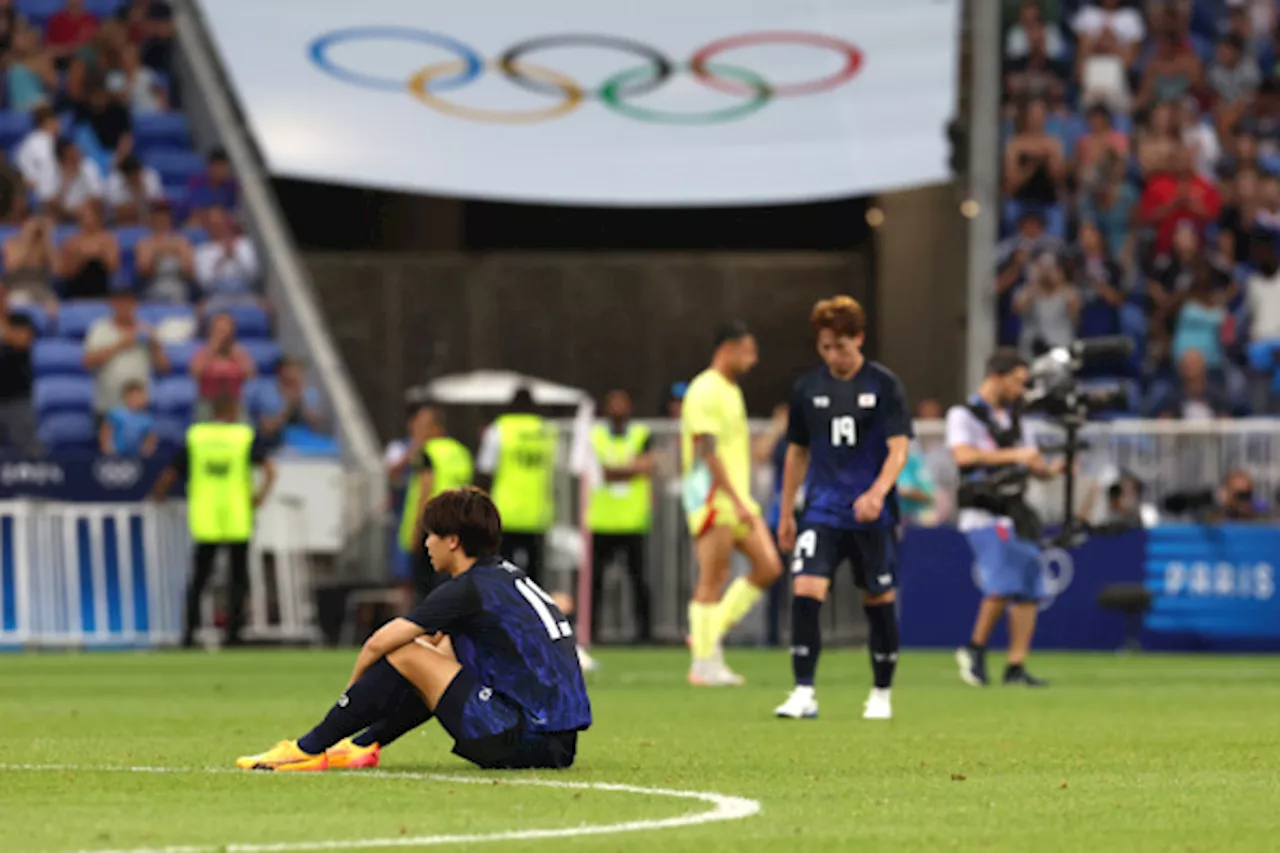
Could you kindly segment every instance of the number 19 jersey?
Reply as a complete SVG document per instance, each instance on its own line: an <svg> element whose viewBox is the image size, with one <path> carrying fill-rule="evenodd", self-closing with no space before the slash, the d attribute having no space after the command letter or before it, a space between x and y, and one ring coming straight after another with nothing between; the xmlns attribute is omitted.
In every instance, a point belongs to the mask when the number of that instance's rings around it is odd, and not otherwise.
<svg viewBox="0 0 1280 853"><path fill-rule="evenodd" d="M868 524L855 521L852 504L876 481L887 457L889 437L913 435L904 389L898 377L881 365L868 359L856 374L848 380L837 380L824 365L802 376L793 387L787 433L788 443L810 449L810 463L805 486L804 526L820 525L840 529L890 527L897 522L896 490L889 494L880 518Z"/></svg>
<svg viewBox="0 0 1280 853"><path fill-rule="evenodd" d="M518 567L498 558L477 561L469 570L439 585L406 617L430 635L441 631L450 637L459 662L478 681L520 708L527 732L554 733L584 730L592 724L591 709L570 623L545 592Z"/></svg>

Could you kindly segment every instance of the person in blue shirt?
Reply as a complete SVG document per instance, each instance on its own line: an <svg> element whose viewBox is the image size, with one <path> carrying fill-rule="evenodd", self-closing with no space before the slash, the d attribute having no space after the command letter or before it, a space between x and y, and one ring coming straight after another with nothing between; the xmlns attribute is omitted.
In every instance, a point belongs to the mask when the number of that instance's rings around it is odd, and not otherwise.
<svg viewBox="0 0 1280 853"><path fill-rule="evenodd" d="M122 403L109 411L103 420L99 434L100 449L104 454L125 457L149 457L155 452L158 442L155 420L148 408L147 386L135 379L125 384L122 396Z"/></svg>
<svg viewBox="0 0 1280 853"><path fill-rule="evenodd" d="M903 385L892 372L862 355L866 323L865 312L852 297L838 296L818 302L810 316L823 365L805 374L795 383L790 410L778 532L779 548L793 552L792 659L795 688L774 714L781 718L812 718L819 714L814 685L821 640L819 614L837 567L849 560L869 624L869 646L874 684L865 706L863 719L891 719L890 692L899 646L895 601L898 509L895 485L907 461L912 428ZM805 507L798 534L793 505L801 483L805 483Z"/></svg>
<svg viewBox="0 0 1280 853"><path fill-rule="evenodd" d="M574 762L578 733L592 725L591 709L570 623L551 598L518 567L500 558L501 526L497 509L485 492L469 487L444 491L426 503L423 514L427 550L436 571L449 575L407 617L394 619L375 632L359 653L348 687L319 726L295 741L283 741L261 755L241 757L236 763L243 769L291 771L377 766L381 747L435 716L455 741L453 752L485 769L567 768Z"/></svg>

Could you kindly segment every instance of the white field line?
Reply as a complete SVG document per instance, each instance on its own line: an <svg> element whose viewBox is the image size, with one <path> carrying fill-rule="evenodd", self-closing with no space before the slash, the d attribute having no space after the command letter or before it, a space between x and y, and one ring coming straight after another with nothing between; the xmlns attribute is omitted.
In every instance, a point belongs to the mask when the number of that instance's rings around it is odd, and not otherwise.
<svg viewBox="0 0 1280 853"><path fill-rule="evenodd" d="M297 851L314 851L427 846L495 841L516 841L590 836L667 829L748 818L760 812L761 804L757 800L708 792L653 788L602 782L576 782L502 776L501 784L563 789L600 791L692 800L712 805L711 809L668 818L630 821L621 823L545 829L515 830L490 833L286 842L259 844L221 844L82 850L73 853L293 853ZM229 774L246 772L227 768L185 768L35 764L0 764L0 771L53 771ZM493 784L496 778L409 772L376 771L344 773L343 777L355 779L402 779L467 784ZM283 774L307 776L312 774Z"/></svg>

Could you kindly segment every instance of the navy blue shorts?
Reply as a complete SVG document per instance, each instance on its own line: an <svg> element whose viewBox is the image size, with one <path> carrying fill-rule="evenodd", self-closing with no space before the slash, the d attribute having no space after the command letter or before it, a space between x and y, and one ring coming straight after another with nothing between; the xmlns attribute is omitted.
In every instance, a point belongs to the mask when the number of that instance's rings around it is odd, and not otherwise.
<svg viewBox="0 0 1280 853"><path fill-rule="evenodd" d="M895 589L898 558L898 547L893 528L840 529L821 525L809 525L802 528L797 538L792 564L792 575L820 577L833 580L836 569L847 559L851 564L855 585L870 594L877 595Z"/></svg>
<svg viewBox="0 0 1280 853"><path fill-rule="evenodd" d="M455 741L453 753L485 769L558 769L572 766L576 751L577 732L537 733L526 731L524 715L519 708L489 687L480 685L470 671L464 667L446 689L434 713Z"/></svg>

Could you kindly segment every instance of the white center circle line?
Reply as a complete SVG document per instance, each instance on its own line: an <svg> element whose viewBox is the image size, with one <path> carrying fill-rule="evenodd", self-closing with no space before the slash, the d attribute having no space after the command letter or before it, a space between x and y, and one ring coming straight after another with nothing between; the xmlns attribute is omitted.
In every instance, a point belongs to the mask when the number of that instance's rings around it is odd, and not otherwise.
<svg viewBox="0 0 1280 853"><path fill-rule="evenodd" d="M215 850L230 853L292 853L306 851L361 849L579 837L667 829L744 819L762 811L760 802L752 799L709 792L644 787L618 783L561 781L532 778L484 777L396 771L358 772L332 774L354 779L402 779L468 784L500 784L561 789L588 790L693 800L710 804L712 809L661 819L636 820L618 823L557 828L501 831L493 833L367 838L250 844L217 844L80 850L73 853L210 853ZM128 766L94 766L59 764L0 764L0 771L73 771L90 772L243 774L247 771L224 768L195 768ZM312 774L297 774L312 778Z"/></svg>

